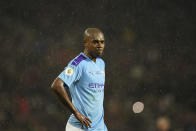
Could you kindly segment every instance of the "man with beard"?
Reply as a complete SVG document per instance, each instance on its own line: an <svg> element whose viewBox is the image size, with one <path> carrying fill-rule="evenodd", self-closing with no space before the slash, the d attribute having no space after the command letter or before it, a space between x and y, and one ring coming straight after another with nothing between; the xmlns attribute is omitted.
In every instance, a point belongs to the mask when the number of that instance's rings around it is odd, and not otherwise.
<svg viewBox="0 0 196 131"><path fill-rule="evenodd" d="M95 28L87 28L84 33L84 51L79 54L79 55L69 62L65 69L53 82L51 87L57 95L62 103L67 107L68 107L72 114L69 119L66 126L66 131L107 131L107 128L104 122L104 110L103 106L104 94L105 72L105 64L101 57L102 56L105 44L104 37L103 33L99 29ZM65 88L69 88L70 94L71 94L72 102L70 100L65 89Z"/></svg>

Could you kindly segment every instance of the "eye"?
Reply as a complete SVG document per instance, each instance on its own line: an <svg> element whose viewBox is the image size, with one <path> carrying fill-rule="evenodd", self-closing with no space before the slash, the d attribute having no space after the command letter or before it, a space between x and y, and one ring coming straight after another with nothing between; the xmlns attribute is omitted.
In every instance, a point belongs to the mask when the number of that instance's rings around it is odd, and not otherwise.
<svg viewBox="0 0 196 131"><path fill-rule="evenodd" d="M104 41L105 40L99 40L101 41L97 40L93 40L94 45L95 44L102 43L103 45Z"/></svg>
<svg viewBox="0 0 196 131"><path fill-rule="evenodd" d="M101 42L103 45L104 41L105 40L103 40L99 42Z"/></svg>
<svg viewBox="0 0 196 131"><path fill-rule="evenodd" d="M98 42L99 44L99 40L93 40L93 43L97 44Z"/></svg>

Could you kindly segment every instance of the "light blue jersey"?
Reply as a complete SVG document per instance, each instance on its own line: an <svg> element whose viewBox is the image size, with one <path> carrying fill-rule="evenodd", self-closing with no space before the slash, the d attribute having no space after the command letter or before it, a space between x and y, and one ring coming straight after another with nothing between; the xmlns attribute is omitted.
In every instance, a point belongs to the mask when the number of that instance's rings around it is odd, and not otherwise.
<svg viewBox="0 0 196 131"><path fill-rule="evenodd" d="M97 57L96 62L93 61L87 56L83 53L80 53L77 57L72 60L61 74L58 76L69 88L72 99L72 102L76 109L81 113L91 119L92 122L91 125L92 128L87 129L84 125L84 130L86 131L107 131L107 127L105 126L104 119L104 111L103 106L104 94L105 72L105 66L104 62L101 58ZM81 124L79 120L77 120L73 114L69 118L68 122L74 126L78 128L81 128Z"/></svg>

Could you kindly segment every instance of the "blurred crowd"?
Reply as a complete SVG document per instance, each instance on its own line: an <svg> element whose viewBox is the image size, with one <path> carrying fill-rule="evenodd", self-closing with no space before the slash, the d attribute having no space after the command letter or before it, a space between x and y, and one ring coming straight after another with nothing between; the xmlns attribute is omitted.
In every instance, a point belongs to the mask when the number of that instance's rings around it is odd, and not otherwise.
<svg viewBox="0 0 196 131"><path fill-rule="evenodd" d="M0 68L0 131L63 131L70 112L60 103L55 95L50 88L51 83L64 68L68 62L84 49L82 44L83 31L88 27L95 27L99 28L104 32L106 41L106 46L103 58L106 63L106 72L105 95L104 105L105 111L105 123L110 131L196 131L196 98L195 94L196 90L195 86L196 66L195 59L196 53L194 48L195 38L195 25L196 21L194 16L195 8L194 8L195 1L173 1L165 0L144 2L140 0L128 1L121 2L120 0L114 1L105 0L99 1L72 1L68 0L59 2L39 0L39 2L31 1L19 1L10 0L1 2L0 15L0 57L1 61ZM144 110L140 113L134 113L132 108L134 103L139 101L144 104Z"/></svg>

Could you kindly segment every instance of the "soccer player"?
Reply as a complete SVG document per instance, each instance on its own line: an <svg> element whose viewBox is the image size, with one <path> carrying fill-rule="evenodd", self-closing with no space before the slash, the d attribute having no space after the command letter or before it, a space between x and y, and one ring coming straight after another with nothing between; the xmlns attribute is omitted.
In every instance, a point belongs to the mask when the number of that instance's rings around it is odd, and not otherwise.
<svg viewBox="0 0 196 131"><path fill-rule="evenodd" d="M54 81L51 87L55 93L56 93L60 100L64 105L68 107L72 114L69 119L66 126L66 131L107 131L107 128L104 122L104 111L103 106L104 94L105 72L105 65L104 61L100 58L102 55L105 46L104 35L99 29L95 28L87 28L84 33L84 51L82 52L72 60L69 63L61 73ZM65 89L68 88L72 98L72 103L70 100Z"/></svg>

